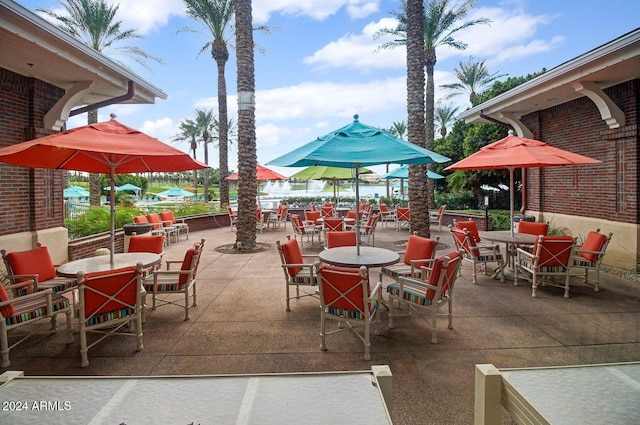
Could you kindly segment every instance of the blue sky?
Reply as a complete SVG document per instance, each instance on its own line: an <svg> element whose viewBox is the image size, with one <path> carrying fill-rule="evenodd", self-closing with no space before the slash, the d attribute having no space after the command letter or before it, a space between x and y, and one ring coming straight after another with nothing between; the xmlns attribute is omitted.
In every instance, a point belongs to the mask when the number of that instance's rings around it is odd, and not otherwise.
<svg viewBox="0 0 640 425"><path fill-rule="evenodd" d="M253 22L275 28L269 36L256 34L255 40L266 54L256 53L256 113L258 162L262 164L350 122L354 114L359 114L361 122L383 128L389 128L394 121L406 120L406 62L404 49L375 51L380 42L371 36L380 28L394 26L390 11L399 8L400 1L372 0L253 0ZM555 67L638 27L640 4L637 0L609 0L605 2L585 0L480 0L469 18L486 17L493 22L489 25L478 25L455 34L456 38L468 44L467 50L460 51L439 47L435 74L436 100L446 94L438 85L456 82L451 70L470 59L485 59L490 72L516 77ZM199 50L207 41L205 29L186 17L182 0L121 0L118 19L123 21L123 28L136 28L145 38L132 42L149 53L163 59L164 65L151 62L152 72L132 64L132 70L168 94L168 100L159 100L153 105L116 105L99 110L99 121L105 120L114 112L120 121L169 143L177 133L180 120L193 117L195 108L212 108L217 115L217 76L215 63L208 51L197 57ZM226 69L229 115L236 117L236 80L235 57L233 50ZM60 7L57 0L18 0L31 11L38 7L53 9ZM237 169L237 149L231 145L229 153L229 170ZM447 101L463 109L469 106L466 96L461 95ZM68 128L86 124L86 115L81 115L69 121ZM218 166L217 148L209 149L209 162L214 168ZM274 168L289 176L300 169ZM171 143L178 148L188 152L188 145ZM186 27L203 32L177 32ZM200 150L198 159L204 159Z"/></svg>

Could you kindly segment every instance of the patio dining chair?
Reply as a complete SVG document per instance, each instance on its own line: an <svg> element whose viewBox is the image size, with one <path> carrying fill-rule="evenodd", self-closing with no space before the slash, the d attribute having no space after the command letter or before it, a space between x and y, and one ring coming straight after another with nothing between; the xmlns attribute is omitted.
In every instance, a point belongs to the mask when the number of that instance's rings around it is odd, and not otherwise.
<svg viewBox="0 0 640 425"><path fill-rule="evenodd" d="M290 300L294 298L297 299L308 296L317 297L317 290L318 281L314 271L314 263L304 263L304 258L312 258L317 259L316 255L303 255L298 244L297 239L292 239L287 235L287 240L283 243L276 241L277 246L285 279L285 289L286 311L290 311ZM296 292L295 297L290 296L290 287L294 285ZM303 287L311 287L307 290Z"/></svg>
<svg viewBox="0 0 640 425"><path fill-rule="evenodd" d="M148 221L152 226L152 230L164 232L166 238L165 241L167 244L171 244L172 238L176 242L178 242L178 230L177 228L162 221L158 213L150 213L146 215Z"/></svg>
<svg viewBox="0 0 640 425"><path fill-rule="evenodd" d="M130 237L127 252L149 252L159 254L161 259L165 255L164 246L164 235L136 235L135 233ZM159 262L156 268L162 267Z"/></svg>
<svg viewBox="0 0 640 425"><path fill-rule="evenodd" d="M328 231L326 235L326 246L328 249L337 247L348 246L357 246L357 236L355 232L351 231Z"/></svg>
<svg viewBox="0 0 640 425"><path fill-rule="evenodd" d="M136 224L147 224L151 225L151 230L152 235L162 235L166 237L166 231L161 228L161 226L155 225L156 226L152 225L151 224L147 216L145 215L141 215L137 216L133 216L133 222ZM168 242L165 238L165 243L168 244Z"/></svg>
<svg viewBox="0 0 640 425"><path fill-rule="evenodd" d="M360 229L360 236L366 236L367 240L367 244L372 245L370 246L375 246L375 232L377 227L377 223L379 219L379 214L369 214L367 217L366 222Z"/></svg>
<svg viewBox="0 0 640 425"><path fill-rule="evenodd" d="M436 329L438 312L442 307L447 307L448 328L453 329L453 293L455 282L459 273L462 258L459 252L453 251L445 256L430 260L430 272L426 274L426 269L421 279L410 277L400 277L397 283L390 284L387 288L390 309L389 314L389 329L395 328L394 317L411 316L413 312L428 314L430 319L427 323L431 330L431 343L438 343ZM399 311L397 306L402 307Z"/></svg>
<svg viewBox="0 0 640 425"><path fill-rule="evenodd" d="M392 211L388 209L386 203L380 203L379 208L380 221L383 227L386 227L387 223L391 222L395 223L396 219L395 212L395 210Z"/></svg>
<svg viewBox="0 0 640 425"><path fill-rule="evenodd" d="M471 263L473 272L473 283L477 285L477 266L480 265L485 274L488 275L488 263L496 263L497 266L494 275L495 277L499 273L501 282L504 282L504 259L498 244L491 245L487 244L477 244L475 239L467 228L460 229L450 224L450 230L457 249L462 252L463 260Z"/></svg>
<svg viewBox="0 0 640 425"><path fill-rule="evenodd" d="M596 229L596 231L590 231L582 244L576 246L576 254L573 259L572 266L574 268L584 269L584 283L593 286L595 292L599 291L600 273L600 267L608 245L611 239L613 233L611 232L607 235L599 233L601 229ZM595 281L589 281L589 271L595 272Z"/></svg>
<svg viewBox="0 0 640 425"><path fill-rule="evenodd" d="M397 232L402 228L407 228L411 231L410 227L410 223L411 215L409 207L396 207L396 214L395 212L396 219L395 226Z"/></svg>
<svg viewBox="0 0 640 425"><path fill-rule="evenodd" d="M227 206L227 210L229 218L230 226L231 230L233 231L234 226L236 226L237 222L237 213L229 206Z"/></svg>
<svg viewBox="0 0 640 425"><path fill-rule="evenodd" d="M381 297L381 283L377 282L373 289L370 288L368 269L364 266L357 268L336 267L316 262L315 267L319 282L319 287L321 314L321 350L326 352L326 336L350 329L364 344L364 360L370 360L370 324L374 323L374 333L378 334L378 325L380 321L380 310L379 305ZM337 328L331 331L327 331L327 320L337 321ZM363 329L362 334L358 332L359 327Z"/></svg>
<svg viewBox="0 0 640 425"><path fill-rule="evenodd" d="M537 288L539 284L564 288L564 297L569 299L569 291L570 269L573 260L575 247L575 239L571 236L539 236L533 248L533 253L518 247L515 265L516 269L515 278L515 284L517 285L520 270L526 276L530 275L532 284L532 297L537 297ZM556 281L557 278L563 279L563 282Z"/></svg>
<svg viewBox="0 0 640 425"><path fill-rule="evenodd" d="M276 226L279 230L281 224L285 231L286 230L286 226L288 214L288 209L289 209L288 205L283 204L279 204L277 208L276 213L272 213L268 216L267 221L267 225L272 227L275 231Z"/></svg>
<svg viewBox="0 0 640 425"><path fill-rule="evenodd" d="M9 280L13 292L15 296L22 296L29 293L51 289L55 293L60 293L78 285L75 277L71 278L67 277L57 277L56 270L47 247L38 243L36 248L31 250L8 253L4 248L0 251L2 255L6 270L5 278Z"/></svg>
<svg viewBox="0 0 640 425"><path fill-rule="evenodd" d="M177 231L177 236L179 240L180 233L185 233L186 239L189 240L189 224L185 223L184 219L176 219L174 215L173 211L169 210L167 211L160 212L160 218L164 224L171 226L176 227Z"/></svg>
<svg viewBox="0 0 640 425"><path fill-rule="evenodd" d="M520 234L529 234L537 236L547 235L549 226L549 222L532 222L520 220L515 231ZM532 245L516 245L509 243L506 250L507 258L507 264L512 265L515 257L517 248L521 248L532 252Z"/></svg>
<svg viewBox="0 0 640 425"><path fill-rule="evenodd" d="M429 261L433 259L435 256L439 238L431 239L419 236L415 233L409 236L405 251L399 252L403 259L398 263L386 266L381 268L379 280L382 281L384 275L398 281L400 277L408 277L419 278L422 274L421 268L430 265Z"/></svg>
<svg viewBox="0 0 640 425"><path fill-rule="evenodd" d="M197 307L197 276L198 268L203 248L206 240L201 238L200 242L196 243L185 252L183 259L165 261L166 266L166 270L155 270L143 280L143 286L147 295L152 295L152 305L151 310L156 310L156 308L165 305L174 305L183 308L185 311L184 321L190 320L190 311L189 298L192 297L192 302L191 307ZM172 269L173 265L180 265L179 269L176 268Z"/></svg>
<svg viewBox="0 0 640 425"><path fill-rule="evenodd" d="M439 228L439 231L442 231L442 221L444 216L444 212L446 208L446 205L442 205L435 211L430 211L429 213L429 217L430 223L437 223Z"/></svg>
<svg viewBox="0 0 640 425"><path fill-rule="evenodd" d="M88 355L88 350L92 348L110 336L119 335L132 336L136 338L136 352L143 349L142 313L143 305L142 279L145 271L141 263L135 266L101 272L87 273L79 272L77 276L79 294L75 306L76 316L79 324L81 367L89 366ZM103 335L89 344L87 338L89 333L95 333Z"/></svg>
<svg viewBox="0 0 640 425"><path fill-rule="evenodd" d="M304 237L313 244L316 234L320 239L320 229L314 224L306 224L298 214L290 214L290 218L294 232L294 239L300 237L300 246L304 249Z"/></svg>
<svg viewBox="0 0 640 425"><path fill-rule="evenodd" d="M42 333L41 327L33 326L44 320L48 320L50 324L50 330L45 331L48 333L57 332L57 314L64 313L66 317L66 340L67 344L73 343L72 324L72 311L73 307L68 298L50 288L37 291L35 279L28 282L21 282L16 284L0 285L0 313L2 317L0 324L0 340L1 368L8 368L10 364L9 351L33 335ZM18 335L14 335L14 330L24 326L27 331ZM14 290L14 296L10 297L5 290ZM10 345L10 339L18 339ZM31 287L26 289L25 284Z"/></svg>

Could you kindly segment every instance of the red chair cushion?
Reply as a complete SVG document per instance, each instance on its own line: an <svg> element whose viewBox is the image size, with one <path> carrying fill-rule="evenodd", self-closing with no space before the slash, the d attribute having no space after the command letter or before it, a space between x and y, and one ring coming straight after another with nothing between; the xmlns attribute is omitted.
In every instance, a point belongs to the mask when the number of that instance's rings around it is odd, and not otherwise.
<svg viewBox="0 0 640 425"><path fill-rule="evenodd" d="M105 294L103 295L85 289L85 305L84 309L86 317L97 315L126 308L124 304L131 305L136 305L138 292L136 283L131 281L136 279L137 267L133 266L120 269L101 272L87 273L80 285L86 285L99 291ZM109 301L105 304L107 297L105 295L109 296L117 294L116 298L123 303L113 300ZM124 285L125 289L121 290Z"/></svg>
<svg viewBox="0 0 640 425"><path fill-rule="evenodd" d="M128 252L149 252L159 254L163 252L164 242L164 235L146 236L136 236L138 235L130 237L129 244Z"/></svg>
<svg viewBox="0 0 640 425"><path fill-rule="evenodd" d="M582 250L591 251L601 251L602 247L603 247L606 240L606 235L597 232L590 231L587 236L581 248ZM593 263L597 259L598 255L593 253L580 253L580 255L589 261Z"/></svg>
<svg viewBox="0 0 640 425"><path fill-rule="evenodd" d="M291 239L281 245L282 250L285 260L286 264L303 264L303 257L296 239ZM287 269L289 276L295 277L303 268L299 266L294 267L288 267Z"/></svg>
<svg viewBox="0 0 640 425"><path fill-rule="evenodd" d="M355 232L349 231L329 231L327 234L327 248L332 248L346 246L357 246L357 236Z"/></svg>
<svg viewBox="0 0 640 425"><path fill-rule="evenodd" d="M467 231L473 240L473 242L477 243L481 241L476 223L473 221L457 221L455 226L459 229L467 229Z"/></svg>
<svg viewBox="0 0 640 425"><path fill-rule="evenodd" d="M163 211L165 212L160 212L160 218L163 223L175 224L176 222L174 215L172 211Z"/></svg>
<svg viewBox="0 0 640 425"><path fill-rule="evenodd" d="M143 216L137 216L133 217L133 219L134 223L139 224L148 224L149 222L146 216L142 215Z"/></svg>
<svg viewBox="0 0 640 425"><path fill-rule="evenodd" d="M13 316L14 312L13 306L12 305L8 305L0 308L0 312L4 318L7 318ZM7 293L3 285L0 284L0 300L1 302L8 301L10 298Z"/></svg>
<svg viewBox="0 0 640 425"><path fill-rule="evenodd" d="M7 258L11 266L12 272L17 275L24 274L38 274L38 281L40 282L55 278L56 276L55 269L48 250L46 246L42 246L32 250L20 252L13 252L8 254ZM28 281L30 279L19 279L20 282Z"/></svg>
<svg viewBox="0 0 640 425"><path fill-rule="evenodd" d="M415 235L410 235L404 257L404 264L410 265L412 260L425 259L432 258L437 243L433 240ZM416 267L426 266L429 263L417 263Z"/></svg>
<svg viewBox="0 0 640 425"><path fill-rule="evenodd" d="M186 251L181 268L181 270L191 270L193 266L194 256L197 248L193 247ZM179 283L183 284L187 282L188 274L181 274L179 277Z"/></svg>
<svg viewBox="0 0 640 425"><path fill-rule="evenodd" d="M323 283L323 293L325 304L337 309L354 310L364 311L364 300L361 285L357 284L361 281L362 277L359 269L355 268L339 267L322 264L319 273L333 285L337 288L337 290ZM370 295L369 281L367 278L367 294ZM343 297L338 291L342 292Z"/></svg>
<svg viewBox="0 0 640 425"><path fill-rule="evenodd" d="M152 229L157 229L161 228L161 222L159 214L155 213L153 213L147 215L147 219L150 224L152 224Z"/></svg>
<svg viewBox="0 0 640 425"><path fill-rule="evenodd" d="M518 222L517 232L520 233L536 235L546 235L548 231L548 223L532 222L522 221Z"/></svg>

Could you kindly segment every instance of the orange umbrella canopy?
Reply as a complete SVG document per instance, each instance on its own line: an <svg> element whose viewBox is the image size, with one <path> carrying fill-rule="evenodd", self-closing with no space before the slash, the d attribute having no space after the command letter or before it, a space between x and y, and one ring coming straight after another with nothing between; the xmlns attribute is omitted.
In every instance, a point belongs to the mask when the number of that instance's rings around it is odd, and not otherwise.
<svg viewBox="0 0 640 425"><path fill-rule="evenodd" d="M264 166L258 164L256 167L256 178L258 181L279 180L287 180L287 177L268 168ZM228 176L225 180L238 180L238 173L235 173Z"/></svg>
<svg viewBox="0 0 640 425"><path fill-rule="evenodd" d="M534 168L539 167L560 166L601 163L601 161L550 146L540 141L515 136L511 134L496 142L489 144L470 156L444 169L447 170L484 169Z"/></svg>
<svg viewBox="0 0 640 425"><path fill-rule="evenodd" d="M114 119L105 122L87 125L0 149L0 162L34 168L61 169L107 174L119 174L157 171L172 172L209 168L206 164L194 160L186 153L181 151L139 131L122 124Z"/></svg>

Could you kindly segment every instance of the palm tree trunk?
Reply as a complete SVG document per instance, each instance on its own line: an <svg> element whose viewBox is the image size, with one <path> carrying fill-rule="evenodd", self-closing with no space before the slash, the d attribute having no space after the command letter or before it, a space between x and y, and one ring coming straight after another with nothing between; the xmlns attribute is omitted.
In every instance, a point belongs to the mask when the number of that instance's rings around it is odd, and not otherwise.
<svg viewBox="0 0 640 425"><path fill-rule="evenodd" d="M427 57L426 66L426 72L427 76L426 87L426 94L425 103L426 107L425 128L425 133L426 143L425 148L433 151L434 145L434 132L435 112L434 93L435 91L434 84L435 50L434 48L433 55L433 59ZM428 208L434 208L435 204L433 196L435 187L434 181L430 179L426 178L428 197L427 202ZM428 165L427 168L431 169L432 165Z"/></svg>
<svg viewBox="0 0 640 425"><path fill-rule="evenodd" d="M228 59L228 51L225 60L216 59L218 71L218 106L219 128L218 140L219 150L219 173L220 205L223 207L229 204L229 184L226 178L228 175L228 117L227 96L225 72L225 66Z"/></svg>
<svg viewBox="0 0 640 425"><path fill-rule="evenodd" d="M410 142L422 147L426 145L425 127L424 78L424 35L423 26L424 6L422 0L407 0L407 80L408 118L407 135ZM415 231L421 236L430 237L429 226L426 167L425 165L415 165L409 167L409 198L411 209L411 229Z"/></svg>
<svg viewBox="0 0 640 425"><path fill-rule="evenodd" d="M256 245L256 198L258 191L256 172L257 158L255 124L255 74L253 50L254 46L253 35L251 0L235 0L237 67L238 117L238 216L236 244L244 250L253 250ZM227 127L227 118L220 115L220 124ZM220 143L222 153L222 139ZM223 174L221 169L221 180Z"/></svg>

